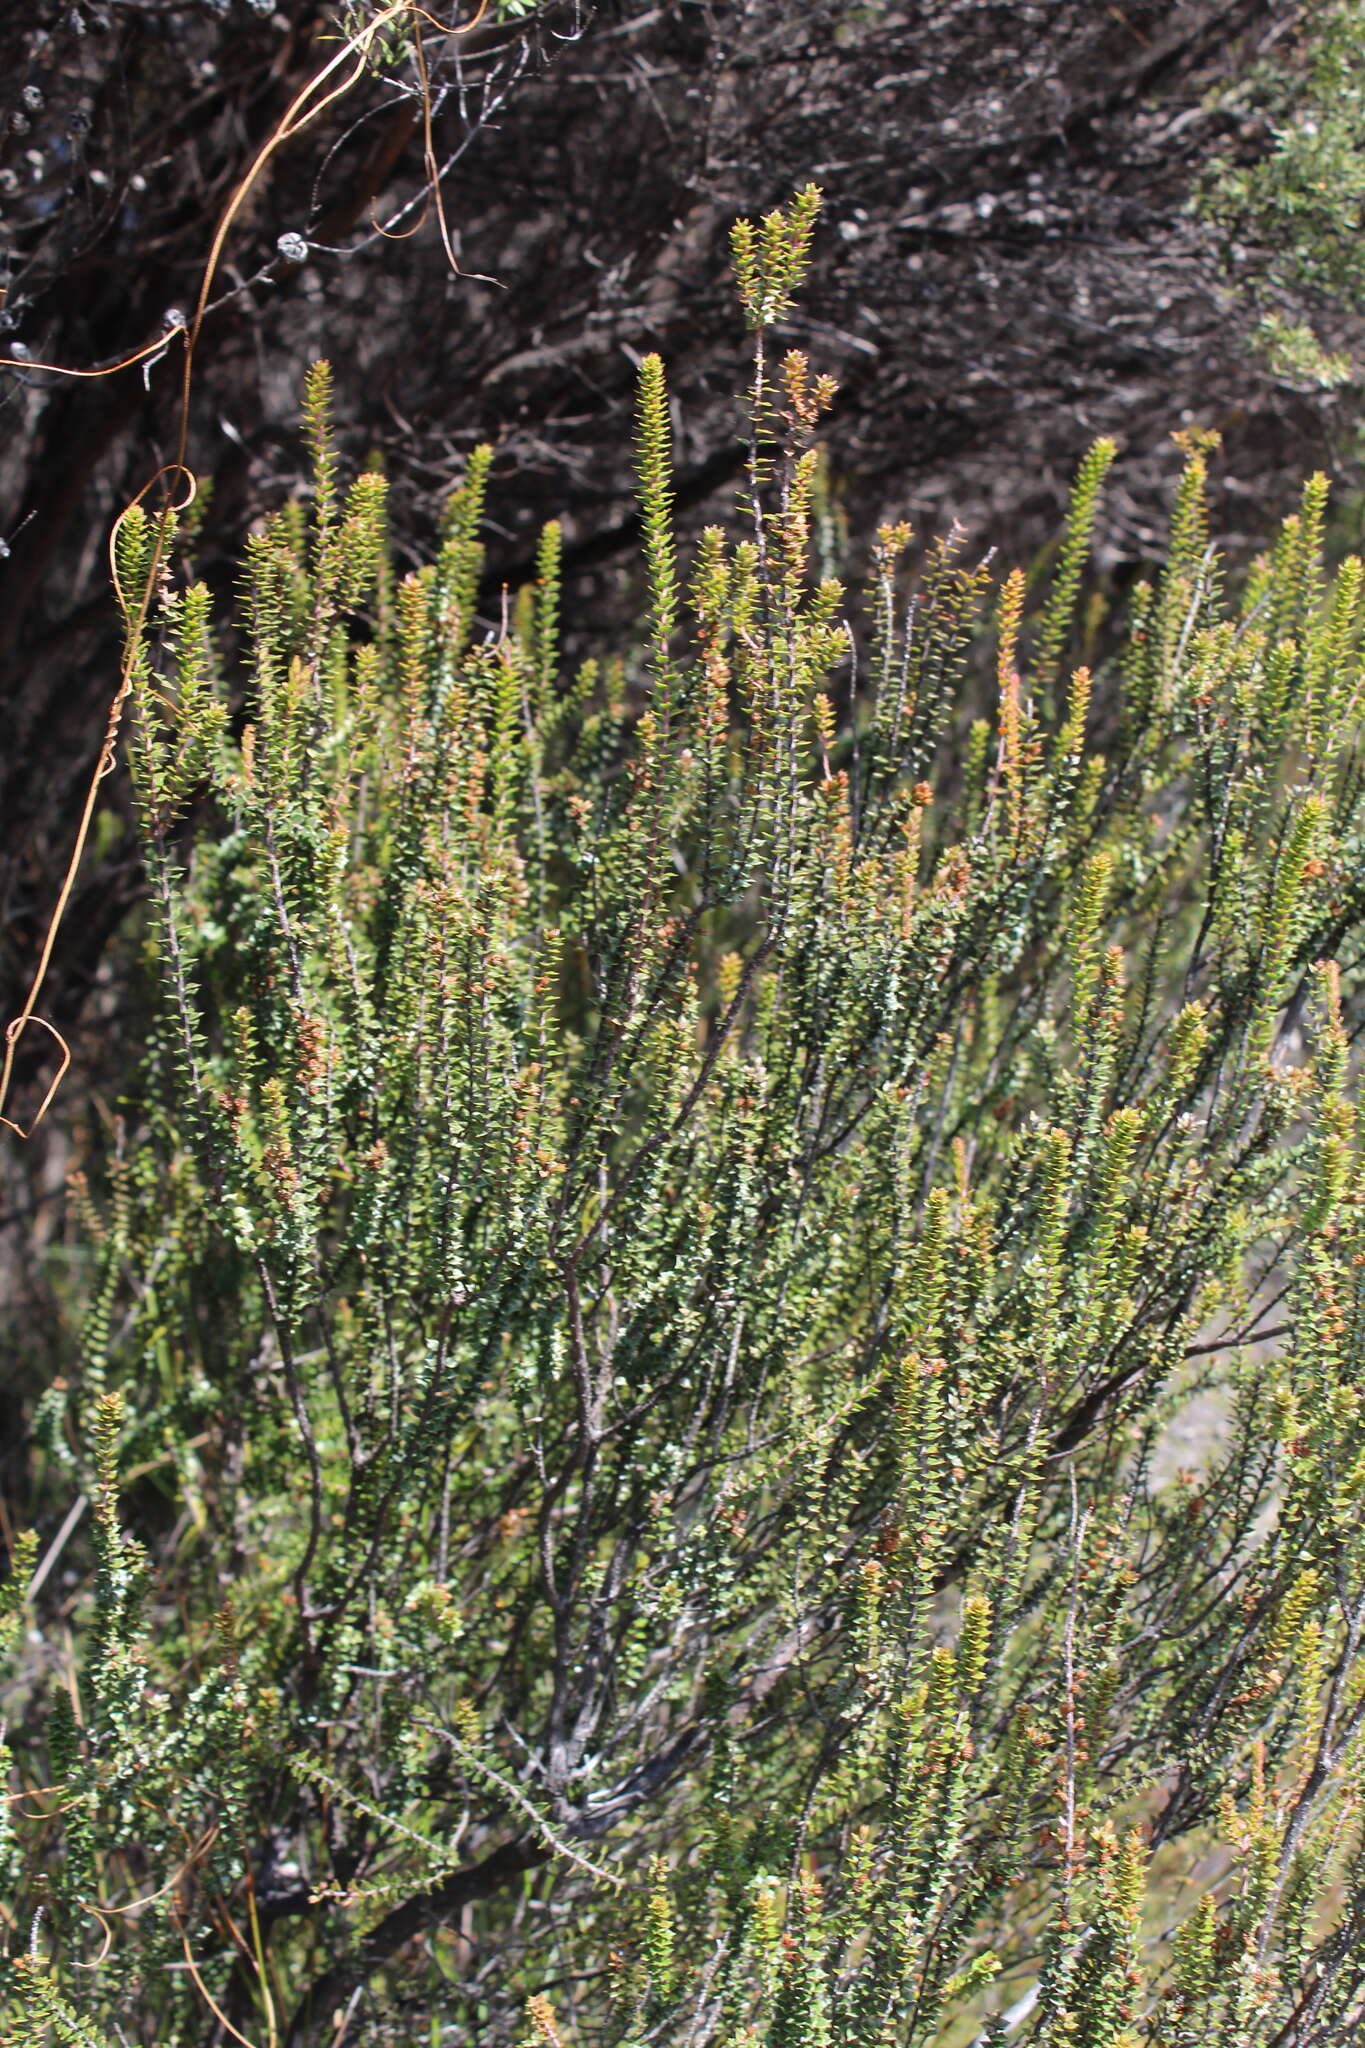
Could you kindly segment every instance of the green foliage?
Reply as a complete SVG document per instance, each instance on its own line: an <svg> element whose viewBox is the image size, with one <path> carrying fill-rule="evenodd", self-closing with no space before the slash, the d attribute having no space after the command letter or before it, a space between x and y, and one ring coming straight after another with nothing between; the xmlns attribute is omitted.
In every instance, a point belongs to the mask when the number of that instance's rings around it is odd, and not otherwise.
<svg viewBox="0 0 1365 2048"><path fill-rule="evenodd" d="M1284 382L1306 384L1321 389L1332 389L1352 381L1354 374L1351 358L1342 351L1326 351L1310 326L1304 321L1292 321L1271 312L1262 317L1255 330L1255 338L1274 374Z"/></svg>
<svg viewBox="0 0 1365 2048"><path fill-rule="evenodd" d="M1243 270L1252 251L1253 296L1270 301L1254 332L1272 370L1287 381L1328 389L1355 378L1350 355L1324 348L1309 317L1320 310L1365 312L1365 260L1360 239L1365 198L1365 19L1357 0L1311 0L1304 12L1291 62L1261 64L1234 90L1234 99L1256 106L1268 127L1269 147L1248 162L1220 158L1199 181L1198 205L1228 246L1236 246Z"/></svg>
<svg viewBox="0 0 1365 2048"><path fill-rule="evenodd" d="M774 209L756 225L744 219L735 223L731 237L735 274L741 303L750 325L758 330L772 325L789 311L807 271L812 238L821 203L818 188L808 184L787 209Z"/></svg>
<svg viewBox="0 0 1365 2048"><path fill-rule="evenodd" d="M1360 1428L1365 1186L1353 1098L1365 895L1358 562L1324 568L1320 479L1241 593L1226 588L1207 529L1204 441L1187 435L1167 557L1110 672L1064 672L1107 446L1084 465L1051 589L1036 599L941 541L907 593L905 528L879 534L863 624L820 558L816 423L831 394L798 353L769 368L764 331L800 280L814 197L736 238L741 297L758 331L749 504L678 567L663 366L641 367L642 587L638 643L563 669L558 531L545 533L534 586L491 633L475 615L488 450L475 451L430 563L393 582L378 476L341 486L319 368L305 399L316 489L253 536L230 618L178 567L128 619L156 1021L118 1143L87 1165L88 1312L33 1452L56 1520L79 1489L91 1504L75 1593L45 1580L10 1653L6 2025L21 2041L714 2043L769 2048L1015 2041L1097 2048L1343 2043L1360 2028L1365 1585ZM126 599L150 558L146 524L125 520L117 554ZM1218 1414L1192 1471L1170 1449L1183 1413ZM972 701L988 618L997 701Z"/></svg>

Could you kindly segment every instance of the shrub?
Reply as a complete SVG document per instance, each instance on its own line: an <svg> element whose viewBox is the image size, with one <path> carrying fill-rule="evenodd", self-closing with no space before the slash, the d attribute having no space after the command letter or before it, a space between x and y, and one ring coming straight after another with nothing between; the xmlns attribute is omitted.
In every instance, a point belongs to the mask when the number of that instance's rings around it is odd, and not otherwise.
<svg viewBox="0 0 1365 2048"><path fill-rule="evenodd" d="M1265 60L1234 87L1228 101L1241 104L1262 131L1263 152L1248 161L1214 159L1196 181L1197 205L1219 233L1226 270L1245 285L1244 298L1261 311L1254 335L1272 371L1286 381L1326 389L1357 381L1360 372L1349 351L1325 349L1312 324L1323 320L1354 341L1365 300L1365 266L1360 255L1361 198L1365 175L1365 41L1359 9L1347 0L1316 0L1301 14L1293 59L1287 68Z"/></svg>
<svg viewBox="0 0 1365 2048"><path fill-rule="evenodd" d="M905 527L878 534L866 632L849 631L842 587L813 570L831 527L813 436L830 391L798 352L772 359L816 218L815 193L735 237L736 273L755 341L749 498L735 533L707 530L684 577L670 519L668 398L656 357L639 374L643 587L639 644L561 672L556 528L499 631L474 618L488 449L475 454L429 565L394 580L378 475L338 480L321 365L306 387L315 488L251 538L231 630L139 509L120 520L113 554L128 628L157 1021L119 1145L75 1201L94 1265L77 1358L37 1415L35 1458L56 1514L87 1498L92 1575L64 1602L49 1554L18 1544L7 1869L10 2032L29 2042L486 2042L1243 2044L1342 2043L1361 2019L1364 1889L1358 1816L1365 1576L1359 1423L1365 1206L1348 1071L1361 993L1360 561L1321 568L1322 479L1235 595L1208 540L1203 439L1188 435L1167 552L1099 686L1067 662L1108 445L1085 462L1047 592L965 560L960 536L936 544L904 602ZM997 659L992 715L964 721L969 657L989 617ZM1209 1414L1190 1469L1172 1469L1174 1430Z"/></svg>

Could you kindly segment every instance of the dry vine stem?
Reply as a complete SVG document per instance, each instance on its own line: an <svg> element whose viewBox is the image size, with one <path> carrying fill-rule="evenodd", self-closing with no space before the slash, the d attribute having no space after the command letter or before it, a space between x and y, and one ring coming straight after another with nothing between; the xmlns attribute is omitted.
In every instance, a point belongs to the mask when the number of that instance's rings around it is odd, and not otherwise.
<svg viewBox="0 0 1365 2048"><path fill-rule="evenodd" d="M471 20L452 28L413 0L393 0L362 29L353 34L294 98L229 200L213 235L191 321L175 323L155 341L102 370L78 370L12 357L0 357L0 367L25 369L84 379L104 378L160 355L178 334L185 342L176 458L156 472L123 509L110 532L109 556L117 594L127 617L131 608L117 584L113 552L122 522L156 484L176 473L185 481L185 494L177 499L168 494L157 523L155 542L135 613L137 629L145 622L163 563L171 520L193 502L198 483L186 460L195 351L225 244L237 216L274 153L353 89L363 76L373 43L395 21L407 15L415 26L419 84L424 108L424 159L429 179L434 171L429 77L420 33L423 22L443 34L466 34L481 23L490 1L481 0ZM22 1009L5 1027L3 1060L0 1064L0 1123L24 1140L31 1136L46 1114L71 1063L71 1048L56 1026L36 1011L88 838L101 782L113 770L124 709L132 684L132 651L125 653L107 717L102 747L87 792L73 847ZM30 1024L46 1030L59 1046L60 1062L27 1128L6 1114L17 1045ZM435 194L442 244L452 265L457 267L437 180ZM139 642L136 629L125 642L130 651ZM339 83L330 83L348 64L352 66Z"/></svg>

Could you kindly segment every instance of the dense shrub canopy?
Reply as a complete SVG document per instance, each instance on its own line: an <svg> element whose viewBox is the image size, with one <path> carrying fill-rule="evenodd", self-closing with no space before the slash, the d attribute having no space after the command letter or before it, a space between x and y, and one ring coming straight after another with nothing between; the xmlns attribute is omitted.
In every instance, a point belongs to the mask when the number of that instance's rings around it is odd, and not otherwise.
<svg viewBox="0 0 1365 2048"><path fill-rule="evenodd" d="M33 2042L559 2042L1236 2044L1342 2043L1362 2021L1360 1392L1365 1199L1349 1076L1362 1007L1361 562L1323 569L1321 478L1242 588L1227 587L1207 526L1207 437L1188 433L1161 576L1138 592L1113 669L1087 670L1086 555L1113 446L1086 458L1049 575L1032 586L942 538L906 588L907 529L883 527L861 615L834 576L840 539L813 438L832 389L773 335L805 270L817 196L735 232L734 263L754 344L745 514L679 562L671 515L669 398L657 356L639 371L640 628L564 669L556 526L497 631L474 628L488 451L473 453L429 564L395 573L379 473L340 478L320 365L304 399L313 487L250 536L231 619L193 577L194 518L127 511L114 536L158 1018L116 1138L72 1194L86 1302L78 1355L40 1408L35 1486L89 1511L16 1550L5 1875L9 2028ZM973 718L968 668L985 637L995 674L990 710Z"/></svg>
<svg viewBox="0 0 1365 2048"><path fill-rule="evenodd" d="M1270 377L1247 337L1255 319L1220 271L1219 241L1189 208L1192 186L1214 153L1249 168L1273 143L1244 75L1261 52L1297 81L1320 11L1292 0L871 0L550 0L489 4L475 32L441 34L478 10L463 0L423 19L433 129L458 277L428 201L425 122L412 33L394 33L356 87L272 159L232 226L197 356L189 460L215 484L201 527L198 570L220 594L229 586L242 530L298 483L293 420L302 368L316 355L334 364L339 441L357 463L383 448L395 545L408 563L430 547L430 513L482 438L497 449L485 603L495 618L500 580L526 580L541 524L562 519L569 632L588 616L629 636L632 363L658 350L680 404L676 486L687 530L725 516L743 462L731 396L744 367L723 268L729 224L816 178L828 191L827 220L789 342L812 347L842 385L825 437L858 543L911 507L922 535L963 521L1027 562L1057 528L1073 466L1095 436L1117 435L1126 455L1107 502L1102 556L1128 575L1159 552L1168 428L1195 420L1229 436L1215 500L1220 534L1260 541L1308 465L1350 471L1351 398ZM0 775L0 1008L17 1008L75 824L115 657L100 535L174 444L181 352L103 379L50 377L36 361L89 371L158 345L168 312L192 308L216 225L289 104L380 0L16 0L0 13L0 358L18 342L28 361L0 367L1 690L9 719ZM107 832L79 880L83 946L60 949L48 985L49 1010L77 1044L79 1075L101 1087L123 1050L96 979L107 939L142 886L132 836ZM1264 235L1236 222L1239 275L1264 243L1291 250L1294 222L1277 215ZM1310 314L1334 355L1360 339L1314 305ZM1297 287L1269 300L1282 320L1300 318ZM105 811L121 809L122 779L105 788Z"/></svg>

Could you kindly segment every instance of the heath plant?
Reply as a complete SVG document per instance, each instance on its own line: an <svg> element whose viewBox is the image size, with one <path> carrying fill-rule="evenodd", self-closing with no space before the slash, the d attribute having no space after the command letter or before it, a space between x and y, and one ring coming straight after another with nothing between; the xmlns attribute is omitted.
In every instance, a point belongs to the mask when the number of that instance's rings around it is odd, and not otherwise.
<svg viewBox="0 0 1365 2048"><path fill-rule="evenodd" d="M834 523L816 439L833 387L783 341L819 212L812 189L734 238L738 293L756 342L745 497L683 560L674 527L665 365L642 362L637 423L642 532L638 633L568 668L560 652L561 533L544 530L536 579L491 627L478 611L489 448L474 452L427 565L399 576L387 547L382 476L341 476L321 364L303 399L314 486L248 538L236 602L216 605L155 513L125 512L112 550L126 618L155 1023L116 1138L72 1187L70 1235L89 1271L79 1343L33 1419L39 1536L14 1538L2 1871L5 2036L15 2042L333 2048L377 2042L795 2048L1023 2042L1041 2048L1341 2048L1365 2023L1360 1727L1365 1716L1365 1179L1353 1100L1365 903L1359 559L1324 568L1322 478L1246 577L1225 574L1207 525L1208 436L1186 432L1166 554L1097 675L1075 664L1109 444L1086 457L1049 580L999 572L950 534L909 562L908 526L876 533L863 600L823 573ZM971 704L987 644L992 701Z"/></svg>

